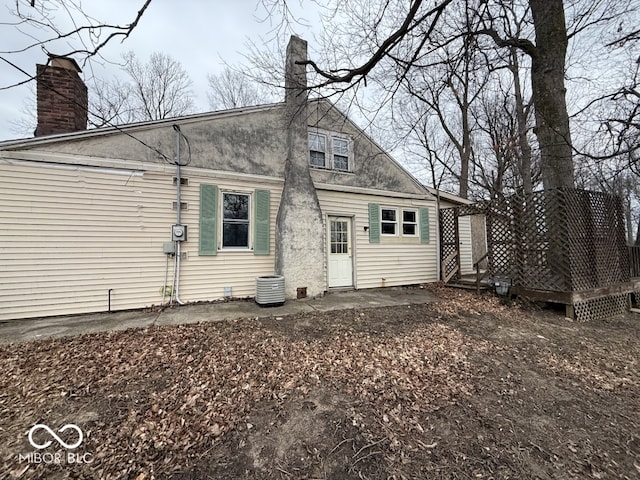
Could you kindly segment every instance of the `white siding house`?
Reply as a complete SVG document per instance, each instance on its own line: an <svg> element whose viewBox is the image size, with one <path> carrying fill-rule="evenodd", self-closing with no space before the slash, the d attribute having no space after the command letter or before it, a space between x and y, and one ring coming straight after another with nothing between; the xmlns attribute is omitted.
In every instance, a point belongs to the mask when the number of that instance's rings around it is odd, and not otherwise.
<svg viewBox="0 0 640 480"><path fill-rule="evenodd" d="M163 252L163 244L170 240L170 226L175 223L173 174L157 171L158 166L140 164L136 170L108 167L84 166L0 158L0 173L4 180L0 216L3 226L0 230L0 266L4 279L0 292L0 319L78 313L107 310L110 296L111 309L129 309L161 304L168 292L162 286L172 284L173 260ZM273 255L254 255L253 248L242 251L221 250L215 258L198 255L200 184L213 181L205 172L187 169L185 176L190 183L183 187L183 201L188 207L182 213L184 223L189 225L188 239L183 250L181 292L183 301L224 298L225 287L232 287L231 295L241 297L255 295L255 276L273 274ZM240 191L253 197L256 191L270 186L271 197L270 220L274 226L282 180L265 178L253 180L216 175L215 181L221 191ZM270 252L275 249L270 235Z"/></svg>
<svg viewBox="0 0 640 480"><path fill-rule="evenodd" d="M148 307L168 301L173 295L183 302L210 301L231 297L254 297L257 277L285 272L287 298L294 298L300 287L313 297L335 288L368 288L416 284L437 280L436 204L433 196L327 100L307 101L305 96L292 117L291 99L281 103L101 129L63 132L43 121L38 126L52 134L0 143L0 174L4 180L0 196L0 270L4 278L0 287L0 320ZM177 221L176 138L188 138L188 146L182 142L180 224L187 228L184 241L172 240L172 227Z"/></svg>

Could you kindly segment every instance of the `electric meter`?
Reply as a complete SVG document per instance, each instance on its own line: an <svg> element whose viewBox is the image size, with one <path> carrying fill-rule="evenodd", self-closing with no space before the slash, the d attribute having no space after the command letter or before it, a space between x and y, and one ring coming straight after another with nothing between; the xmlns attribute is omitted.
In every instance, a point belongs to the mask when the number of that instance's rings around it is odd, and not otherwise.
<svg viewBox="0 0 640 480"><path fill-rule="evenodd" d="M172 241L186 241L187 239L187 226L185 225L175 224L177 225L172 225Z"/></svg>

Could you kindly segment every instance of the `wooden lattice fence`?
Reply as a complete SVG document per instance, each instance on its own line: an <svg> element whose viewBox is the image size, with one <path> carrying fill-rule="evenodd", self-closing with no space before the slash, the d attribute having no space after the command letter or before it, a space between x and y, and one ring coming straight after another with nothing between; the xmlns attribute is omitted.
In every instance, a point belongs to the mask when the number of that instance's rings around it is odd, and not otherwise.
<svg viewBox="0 0 640 480"><path fill-rule="evenodd" d="M634 265L629 263L629 251L626 244L624 219L621 199L604 193L570 189L537 191L529 195L517 195L494 201L456 207L441 215L441 227L448 229L446 246L450 251L457 242L456 234L450 225L457 225L457 216L484 213L487 226L487 272L493 278L508 278L517 294L534 299L552 301L568 305L567 313L580 319L590 319L617 314L627 307L629 293L635 289L629 275ZM446 268L453 268L450 261Z"/></svg>
<svg viewBox="0 0 640 480"><path fill-rule="evenodd" d="M457 208L440 209L439 215L440 231L441 278L446 282L450 280L459 278L460 274L459 230L458 218L459 212Z"/></svg>

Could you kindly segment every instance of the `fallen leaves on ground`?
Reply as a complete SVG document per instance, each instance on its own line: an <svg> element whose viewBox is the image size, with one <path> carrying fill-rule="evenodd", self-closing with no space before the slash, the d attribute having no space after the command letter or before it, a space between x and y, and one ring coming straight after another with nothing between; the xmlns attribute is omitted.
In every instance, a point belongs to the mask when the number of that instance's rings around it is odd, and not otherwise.
<svg viewBox="0 0 640 480"><path fill-rule="evenodd" d="M1 382L0 408L5 429L0 432L5 467L12 466L18 453L30 450L24 433L34 424L42 421L54 425L73 422L85 415L95 419L87 423L85 450L93 452L91 471L101 478L122 478L147 474L166 474L181 468L215 445L217 440L246 419L257 402L265 398L281 402L292 396L303 397L316 388L332 388L374 409L352 410L352 421L371 439L380 432L380 423L395 441L419 427L418 415L443 405L454 396L470 394L473 371L467 361L468 351L488 348L481 342L467 343L459 332L441 324L422 324L406 334L372 334L347 331L314 340L290 339L266 328L256 320L244 320L231 323L152 328L144 331L128 331L44 341L3 348L0 352L5 373ZM46 466L36 465L33 474L41 474ZM360 320L366 322L366 313L362 313Z"/></svg>
<svg viewBox="0 0 640 480"><path fill-rule="evenodd" d="M634 478L640 463L638 355L640 351L639 329L631 319L580 324L528 305L510 304L492 295L480 296L435 285L429 287L441 300L429 305L307 313L281 318L150 328L42 341L0 348L0 461L2 478L122 478L134 480L204 478L557 478ZM20 460L20 456L34 451L27 439L28 430L38 422L57 428L68 423L78 423L86 437L76 453L91 453L89 465L47 464ZM53 445L47 452L65 453Z"/></svg>

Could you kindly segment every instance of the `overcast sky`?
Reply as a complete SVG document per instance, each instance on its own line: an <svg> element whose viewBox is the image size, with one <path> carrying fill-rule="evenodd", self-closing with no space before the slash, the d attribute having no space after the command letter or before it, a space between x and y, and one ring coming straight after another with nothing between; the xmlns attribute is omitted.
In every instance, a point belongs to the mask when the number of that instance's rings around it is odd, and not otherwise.
<svg viewBox="0 0 640 480"><path fill-rule="evenodd" d="M127 40L121 44L119 40L113 41L102 52L109 61L119 61L122 53L133 50L141 61L147 61L151 53L159 51L169 55L180 62L193 81L197 112L209 110L206 94L208 73L216 73L222 70L225 62L232 64L247 63L241 55L248 53L246 45L249 39L257 43L263 38L272 38L273 24L268 20L260 22L267 14L257 0L191 0L178 2L174 0L153 0L138 26ZM46 63L47 57L39 46L20 54L8 54L4 53L24 47L31 41L15 27L5 24L16 20L7 11L15 5L15 0L0 0L0 56L9 59L17 67L33 75L36 63ZM33 97L28 86L0 90L0 141L25 136L16 133L12 122L24 116L23 109L26 101ZM112 0L104 1L90 0L82 3L96 19L122 24L130 23L144 0ZM93 62L83 68L83 74L88 78L93 75L106 80L121 74L117 65ZM26 76L16 68L0 60L0 88L25 80ZM312 42L312 32L310 28L298 23L295 28L297 34ZM297 2L288 2L294 8L298 8L297 15L313 23L313 12L307 9L301 11ZM313 4L307 1L305 8ZM60 53L51 47L52 53Z"/></svg>

